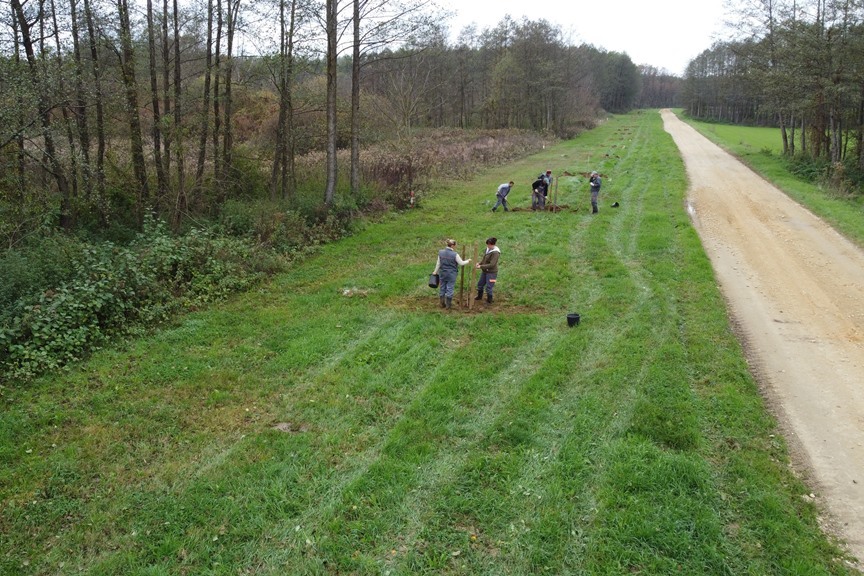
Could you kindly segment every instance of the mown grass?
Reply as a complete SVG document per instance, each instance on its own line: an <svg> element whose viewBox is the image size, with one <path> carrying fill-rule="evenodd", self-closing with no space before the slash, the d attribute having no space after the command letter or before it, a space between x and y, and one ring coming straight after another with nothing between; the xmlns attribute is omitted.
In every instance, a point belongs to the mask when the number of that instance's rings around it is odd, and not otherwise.
<svg viewBox="0 0 864 576"><path fill-rule="evenodd" d="M740 159L761 176L774 184L792 198L819 216L860 246L864 245L864 195L842 194L823 184L800 178L790 171L789 161L782 156L782 138L779 128L749 127L717 124L694 121L678 111L678 115L712 141Z"/></svg>
<svg viewBox="0 0 864 576"><path fill-rule="evenodd" d="M598 129L532 157L454 184L414 209L329 246L261 289L179 320L176 326L124 349L102 351L70 374L3 389L0 435L0 572L12 574L812 574L850 574L836 545L820 531L808 488L789 470L787 449L762 401L730 326L711 269L683 208L686 184L682 162L655 112L614 117ZM496 302L490 309L441 311L426 281L445 237L455 237L465 258L489 235L498 237L502 255ZM546 167L558 174L596 169L605 175L600 214L592 216L584 177L561 177L557 187L562 213L490 212L497 184L514 178L513 205L530 206L528 184ZM582 325L568 329L565 313L581 312Z"/></svg>

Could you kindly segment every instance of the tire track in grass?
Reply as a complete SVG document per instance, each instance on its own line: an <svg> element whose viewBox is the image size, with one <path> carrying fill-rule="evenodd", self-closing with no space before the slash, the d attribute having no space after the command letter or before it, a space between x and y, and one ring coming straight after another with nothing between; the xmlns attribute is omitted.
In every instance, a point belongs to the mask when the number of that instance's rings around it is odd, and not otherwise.
<svg viewBox="0 0 864 576"><path fill-rule="evenodd" d="M349 477L344 477L322 500L321 505L307 511L303 516L316 527L309 529L321 536L314 544L313 558L304 558L293 554L283 559L302 567L322 563L348 571L376 565L386 559L389 551L405 538L403 524L409 518L400 513L426 474L428 465L448 467L448 454L457 453L470 435L470 426L464 422L477 416L457 410L458 403L468 401L484 406L479 400L489 390L467 389L460 383L466 381L462 374L477 369L468 362L479 346L499 346L498 342L482 344L473 344L450 355L426 380L425 384L408 404L404 412L375 446L360 455L364 464ZM491 371L487 377L502 386L507 380L500 380ZM354 550L356 554L345 558L344 550ZM454 412L461 421L453 421ZM512 370L522 370L517 364ZM495 410L493 405L484 410Z"/></svg>
<svg viewBox="0 0 864 576"><path fill-rule="evenodd" d="M609 350L625 352L618 343L628 341L629 319L638 312L648 298L643 295L642 299L626 306L616 317L616 321L580 328L582 337L571 342L564 341L550 357L548 364L553 365L556 359L568 368L553 371L548 387L552 398L544 413L536 413L534 420L543 420L533 432L532 439L537 448L519 455L521 475L511 482L525 488L521 493L511 488L507 496L512 499L513 518L510 524L512 543L509 565L518 566L525 575L541 572L560 573L578 566L578 559L591 532L596 506L592 487L598 474L596 466L602 463L602 445L619 434L627 421L627 406L633 403L624 376L609 377L620 368L609 361ZM582 298L602 307L605 296L599 280L587 283L589 295ZM558 423L571 421L574 415L581 419L565 431L558 428ZM617 281L627 284L631 276L623 275Z"/></svg>
<svg viewBox="0 0 864 576"><path fill-rule="evenodd" d="M633 380L633 397L629 413L622 418L622 434L603 450L603 471L596 477L598 506L594 529L586 547L585 567L591 572L616 563L626 569L662 573L676 570L722 572L725 565L724 556L716 551L725 545L720 518L715 509L711 469L695 452L701 438L689 374L676 372L681 363L666 361L685 353L680 333L675 291L662 283L664 278L674 278L675 262L683 256L673 228L681 225L680 204L663 183L640 180L634 183L651 203L627 202L636 206L638 224L631 235L613 234L611 238L629 238L624 251L638 257L631 269L634 285L645 298L639 313L657 321L642 325L643 337L632 335L628 342L644 342L651 347L646 351L632 345L632 353L644 355L641 371Z"/></svg>
<svg viewBox="0 0 864 576"><path fill-rule="evenodd" d="M520 538L525 535L507 531L511 525L516 532L519 526L536 525L530 511L516 518L501 508L519 510L525 492L542 493L541 479L547 466L537 464L538 451L527 446L541 445L549 458L555 454L555 439L562 435L554 425L544 428L540 422L567 422L567 414L579 413L578 405L585 397L585 386L602 367L605 353L623 335L611 327L587 332L581 337L573 337L579 332L569 332L567 337L561 339L561 322L550 319L543 324L539 345L532 350L529 363L537 367L509 397L503 400L505 410L492 422L484 423L466 456L460 459L460 464L438 488L432 511L422 514L434 521L431 527L418 521L416 528L429 549L402 561L400 573L442 568L457 546L462 545L465 552L454 559L454 563L471 563L471 574L488 568L493 573L507 573L515 566L521 566L525 573L533 573L534 567L524 565L524 551ZM571 234L571 246L581 248L584 229ZM584 360L576 352L587 349L589 353L587 371L577 369ZM580 374L577 384L565 385L575 371ZM570 546L570 537L568 532L561 547ZM502 524L499 515L511 519ZM503 553L507 557L488 560ZM520 460L520 465L506 466ZM467 534L472 528L477 534Z"/></svg>
<svg viewBox="0 0 864 576"><path fill-rule="evenodd" d="M250 507L246 514L237 512L238 506L223 506L228 511L211 517L207 512L213 503L240 500L242 493L248 489L249 476L260 472L260 466L251 465L246 459L251 443L256 440L238 436L230 445L195 459L180 480L167 487L153 486L137 493L135 506L129 506L130 514L135 514L134 510L150 505L165 510L165 522L158 526L141 526L136 530L141 533L147 531L150 540L167 542L182 539L181 532L190 530L213 534L206 526L219 521L219 517L235 515L235 519L256 516L256 503L246 503ZM324 363L307 372L309 381L326 380L328 373L338 370L340 363L351 362L350 357L366 343L381 339L382 332L394 333L394 338L400 340L405 331L417 332L419 320L384 314L376 317L378 321L368 326L360 338L356 337L343 349ZM304 461L295 460L280 470L280 476L314 478L314 482L305 483L306 494L294 492L293 497L300 502L312 502L318 486L330 480L340 471L329 466L331 459L317 459ZM242 530L235 522L226 522L223 517L222 524L234 525L234 547L231 552L221 551L221 556L236 556L242 560L246 548L235 545ZM337 437L345 431L330 429L319 448L306 448L307 452L317 456L329 437ZM109 566L116 562L114 554L107 554L94 562L94 566ZM323 396L316 396L311 389L301 391L300 397L313 402L327 399ZM294 456L301 453L305 438L282 446L287 449L299 447ZM220 545L207 543L202 545L216 552ZM341 420L330 417L325 422L342 424ZM425 355L432 357L436 352L430 349Z"/></svg>

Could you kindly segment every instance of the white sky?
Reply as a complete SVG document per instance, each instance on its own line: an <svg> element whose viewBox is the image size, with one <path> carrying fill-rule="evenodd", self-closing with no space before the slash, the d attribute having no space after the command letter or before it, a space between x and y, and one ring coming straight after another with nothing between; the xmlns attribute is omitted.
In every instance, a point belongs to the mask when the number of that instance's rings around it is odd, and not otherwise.
<svg viewBox="0 0 864 576"><path fill-rule="evenodd" d="M627 53L636 65L647 64L681 76L690 61L722 36L725 0L546 0L440 0L441 5L457 14L449 23L452 35L473 22L481 29L495 27L508 13L517 23L524 17L534 21L543 19L561 28L568 43L577 45L585 42L603 50Z"/></svg>

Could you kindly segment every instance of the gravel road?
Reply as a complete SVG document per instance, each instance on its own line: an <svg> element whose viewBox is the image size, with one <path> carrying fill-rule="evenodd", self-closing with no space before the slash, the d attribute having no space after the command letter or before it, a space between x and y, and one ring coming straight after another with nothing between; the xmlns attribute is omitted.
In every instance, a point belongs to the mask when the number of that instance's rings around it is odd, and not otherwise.
<svg viewBox="0 0 864 576"><path fill-rule="evenodd" d="M864 560L864 251L665 109L661 112L666 131L671 134L685 162L690 184L687 207L708 254L754 373L783 428L798 471L806 475L817 503L821 506L825 528L847 543L850 554Z"/></svg>

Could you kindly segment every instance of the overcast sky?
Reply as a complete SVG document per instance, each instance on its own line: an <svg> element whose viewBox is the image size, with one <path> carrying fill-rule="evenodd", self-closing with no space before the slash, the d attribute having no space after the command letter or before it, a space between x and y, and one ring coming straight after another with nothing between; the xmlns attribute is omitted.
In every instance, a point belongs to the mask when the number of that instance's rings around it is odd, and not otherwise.
<svg viewBox="0 0 864 576"><path fill-rule="evenodd" d="M626 52L635 64L647 64L681 75L689 61L711 46L716 39L722 38L722 23L724 19L723 0L578 0L567 2L560 0L440 0L441 4L457 14L449 23L454 34L473 21L481 29L495 26L508 14L518 22L524 17L534 21L544 19L564 31L566 41L571 44L587 43L609 51Z"/></svg>

